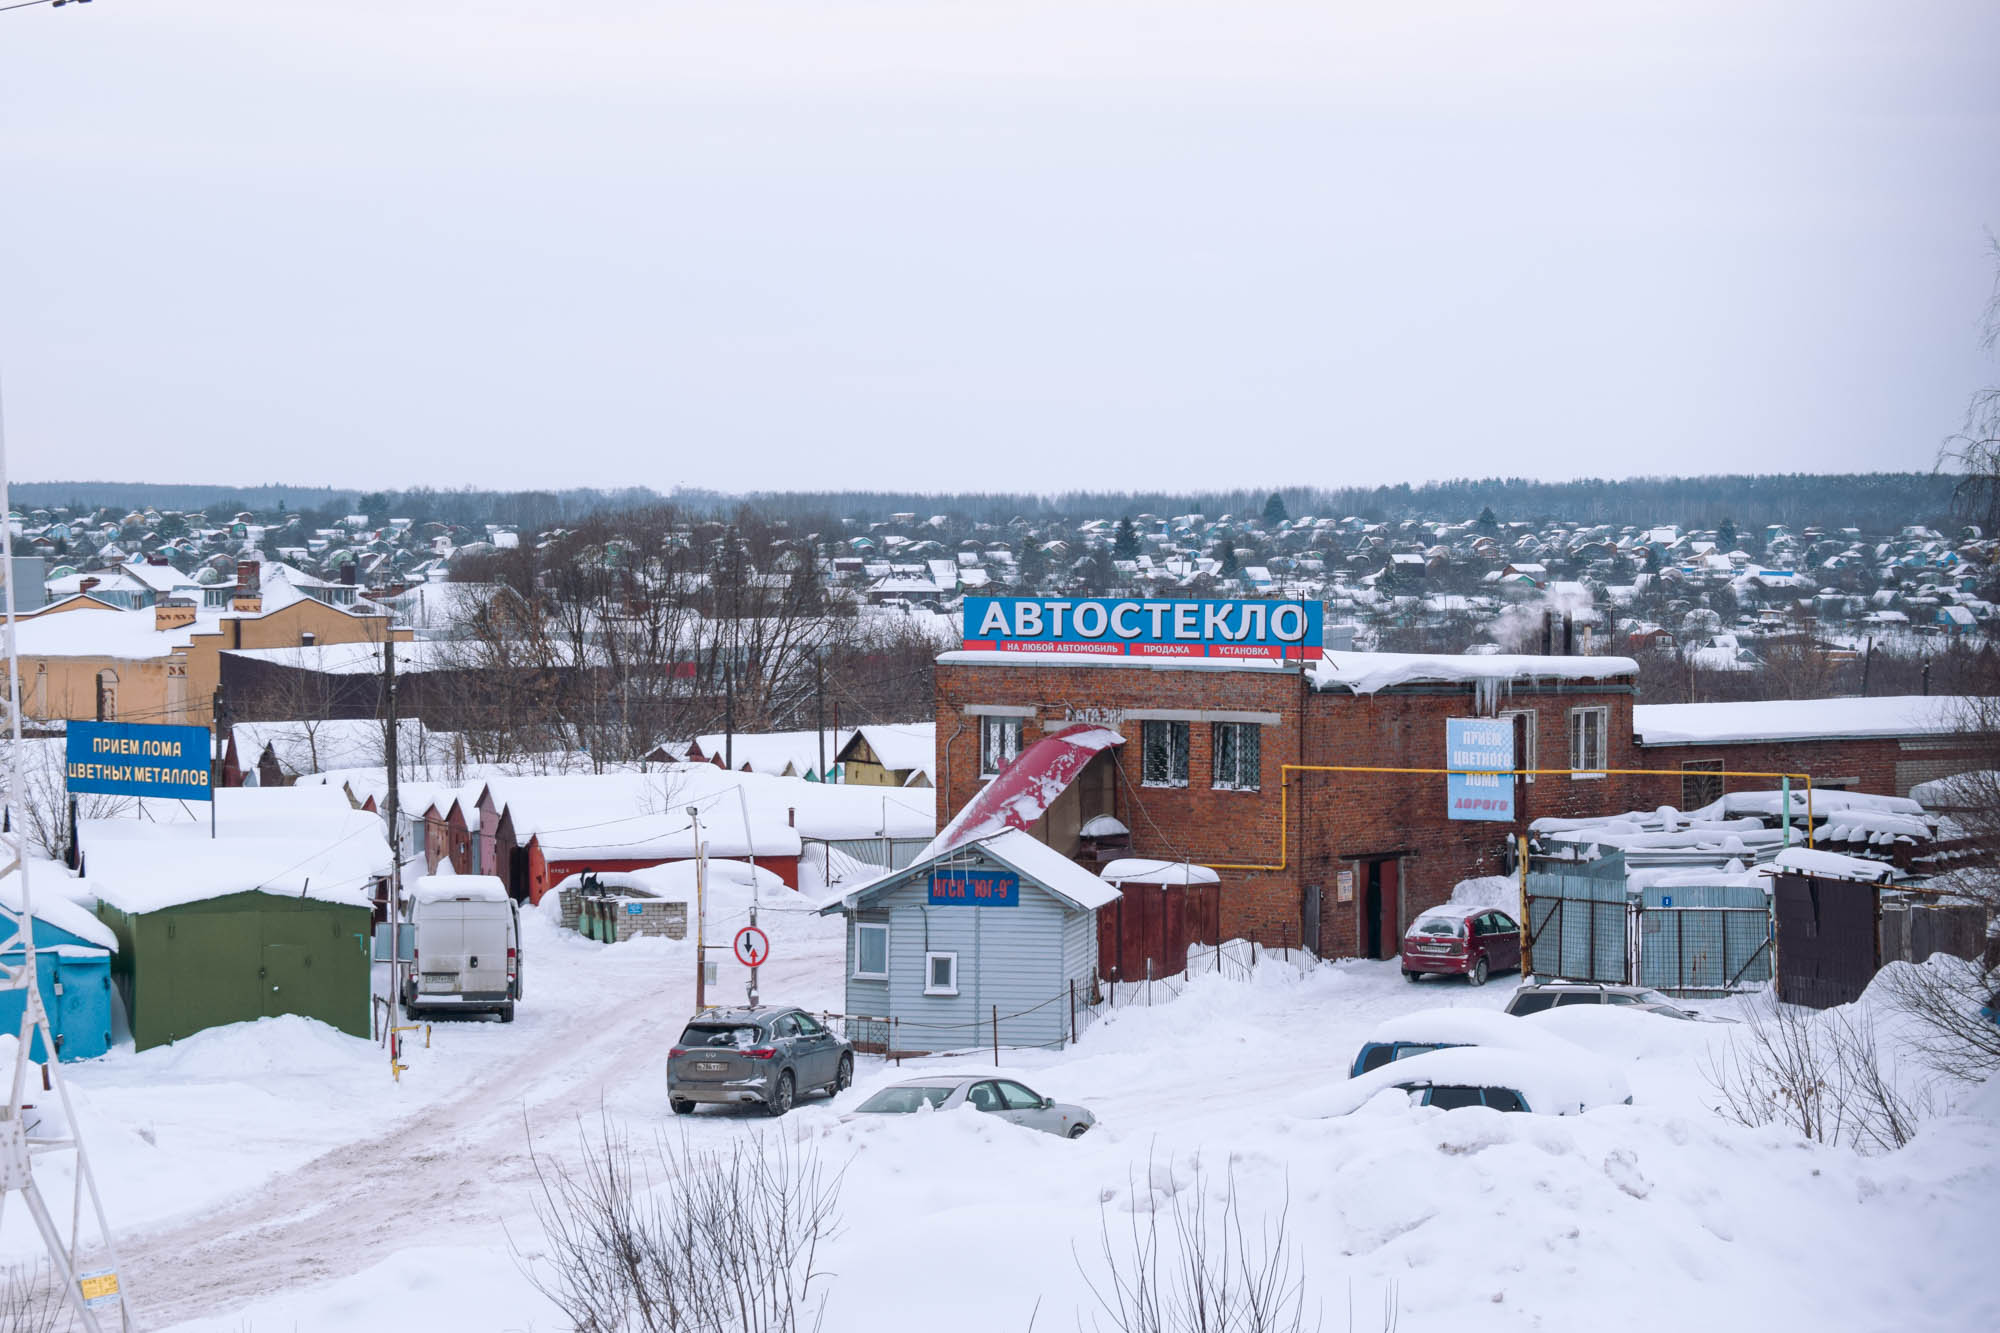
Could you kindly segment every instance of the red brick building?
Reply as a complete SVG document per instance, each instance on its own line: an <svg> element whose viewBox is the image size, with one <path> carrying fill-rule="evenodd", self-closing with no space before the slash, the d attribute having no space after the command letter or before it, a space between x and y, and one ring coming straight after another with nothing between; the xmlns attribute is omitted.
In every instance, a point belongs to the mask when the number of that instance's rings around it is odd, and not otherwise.
<svg viewBox="0 0 2000 1333"><path fill-rule="evenodd" d="M940 813L958 812L1004 762L1050 730L1081 721L1110 725L1126 742L1094 758L1035 822L1035 834L1068 855L1080 851L1083 823L1110 814L1130 829L1130 855L1208 864L1222 872L1221 931L1275 945L1306 943L1327 956L1392 956L1413 913L1444 900L1459 880L1504 869L1508 837L1520 824L1449 820L1442 774L1287 771L1285 765L1444 769L1446 718L1520 714L1524 767L1570 768L1573 749L1587 768L1637 768L1632 723L1636 663L1616 657L1419 656L1340 653L1301 667L1273 662L954 651L940 656L936 673ZM1566 772L1517 787L1519 816L1603 814L1631 808L1650 792L1628 777Z"/></svg>

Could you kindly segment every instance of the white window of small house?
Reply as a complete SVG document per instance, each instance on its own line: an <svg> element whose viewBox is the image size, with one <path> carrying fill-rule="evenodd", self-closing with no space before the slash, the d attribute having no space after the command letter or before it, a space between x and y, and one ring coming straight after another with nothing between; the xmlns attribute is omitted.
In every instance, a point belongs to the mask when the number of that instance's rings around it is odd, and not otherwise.
<svg viewBox="0 0 2000 1333"><path fill-rule="evenodd" d="M888 926L881 924L858 923L855 928L854 978L882 980L887 978L887 958Z"/></svg>
<svg viewBox="0 0 2000 1333"><path fill-rule="evenodd" d="M926 956L925 994L932 996L955 996L959 993L957 973L958 957L957 953L929 952Z"/></svg>
<svg viewBox="0 0 2000 1333"><path fill-rule="evenodd" d="M993 776L1020 754L1023 727L1022 718L982 718L980 729L980 770L983 777Z"/></svg>
<svg viewBox="0 0 2000 1333"><path fill-rule="evenodd" d="M1570 765L1573 778L1603 778L1607 763L1608 709L1604 707L1585 707L1570 710Z"/></svg>
<svg viewBox="0 0 2000 1333"><path fill-rule="evenodd" d="M1142 784L1146 786L1169 787L1186 787L1189 780L1188 748L1189 726L1186 722L1148 720L1142 723Z"/></svg>
<svg viewBox="0 0 2000 1333"><path fill-rule="evenodd" d="M1213 768L1213 787L1220 789L1254 791L1260 788L1260 727L1253 723L1215 723L1212 728Z"/></svg>

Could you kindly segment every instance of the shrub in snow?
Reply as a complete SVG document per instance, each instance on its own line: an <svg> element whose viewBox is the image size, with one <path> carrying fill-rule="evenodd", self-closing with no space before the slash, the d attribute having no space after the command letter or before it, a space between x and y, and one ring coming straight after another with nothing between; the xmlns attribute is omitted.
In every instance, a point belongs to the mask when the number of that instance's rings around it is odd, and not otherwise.
<svg viewBox="0 0 2000 1333"><path fill-rule="evenodd" d="M547 1239L545 1251L523 1266L531 1283L564 1313L577 1333L792 1333L818 1327L831 1277L814 1268L818 1247L837 1233L840 1173L823 1167L812 1141L770 1132L733 1139L727 1149L696 1149L686 1141L657 1143L651 1153L641 1154L605 1121L594 1138L586 1134L577 1165L550 1164L529 1150L540 1189L535 1212Z"/></svg>

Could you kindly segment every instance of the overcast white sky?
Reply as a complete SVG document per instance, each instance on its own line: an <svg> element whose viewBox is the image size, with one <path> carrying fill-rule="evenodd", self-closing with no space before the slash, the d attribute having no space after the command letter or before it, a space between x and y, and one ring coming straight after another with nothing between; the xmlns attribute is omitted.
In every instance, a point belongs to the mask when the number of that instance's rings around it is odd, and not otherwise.
<svg viewBox="0 0 2000 1333"><path fill-rule="evenodd" d="M394 485L1057 488L1392 481L1494 475L1926 468L1976 386L2000 376L1976 342L2000 219L2000 7L1989 0L1468 3L1463 0L710 0L102 0L0 14L0 356L15 477Z"/></svg>

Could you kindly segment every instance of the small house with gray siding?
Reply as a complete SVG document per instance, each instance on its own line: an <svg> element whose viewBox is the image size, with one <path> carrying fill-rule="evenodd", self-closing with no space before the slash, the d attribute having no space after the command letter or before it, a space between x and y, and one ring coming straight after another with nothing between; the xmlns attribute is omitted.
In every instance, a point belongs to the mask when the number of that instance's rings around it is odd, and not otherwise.
<svg viewBox="0 0 2000 1333"><path fill-rule="evenodd" d="M1089 1020L1097 974L1097 911L1119 898L1112 886L1025 832L1013 829L926 858L858 886L820 910L847 918L845 1006L848 1038L865 1049L911 1055L990 1046L996 1041L1007 1047L1062 1046Z"/></svg>

